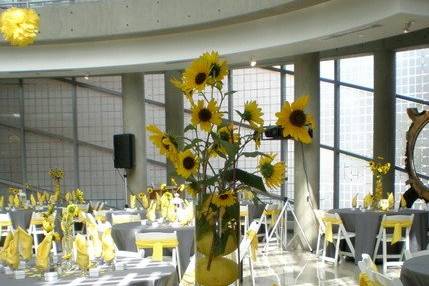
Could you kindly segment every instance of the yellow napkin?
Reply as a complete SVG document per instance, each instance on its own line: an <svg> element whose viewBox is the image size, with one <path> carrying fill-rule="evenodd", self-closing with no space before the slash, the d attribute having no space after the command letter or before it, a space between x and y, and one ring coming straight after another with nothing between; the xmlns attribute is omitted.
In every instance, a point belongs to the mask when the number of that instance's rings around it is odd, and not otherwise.
<svg viewBox="0 0 429 286"><path fill-rule="evenodd" d="M371 206L373 202L373 198L371 194L367 194L364 198L363 204L365 209L366 208L367 208Z"/></svg>
<svg viewBox="0 0 429 286"><path fill-rule="evenodd" d="M102 252L102 244L98 234L97 225L92 223L88 220L86 225L87 227L87 234L89 238L88 242L90 246L92 249L92 253L95 258L97 258L101 256Z"/></svg>
<svg viewBox="0 0 429 286"><path fill-rule="evenodd" d="M17 195L15 195L13 199L13 204L15 208L19 208L21 203L20 200L19 196Z"/></svg>
<svg viewBox="0 0 429 286"><path fill-rule="evenodd" d="M156 220L156 203L152 200L149 207L147 212L146 217L149 221L153 221L152 222Z"/></svg>
<svg viewBox="0 0 429 286"><path fill-rule="evenodd" d="M169 222L173 222L176 221L176 210L174 204L170 203L167 208L167 213L166 218Z"/></svg>
<svg viewBox="0 0 429 286"><path fill-rule="evenodd" d="M76 262L81 270L88 270L89 266L89 262L88 245L84 235L78 234L77 235L74 242L74 247L76 251Z"/></svg>
<svg viewBox="0 0 429 286"><path fill-rule="evenodd" d="M394 198L393 193L389 193L388 197L387 201L388 199L388 207L389 209L393 209L394 207L395 202Z"/></svg>
<svg viewBox="0 0 429 286"><path fill-rule="evenodd" d="M136 207L136 196L131 194L129 197L130 208L133 209L137 208Z"/></svg>
<svg viewBox="0 0 429 286"><path fill-rule="evenodd" d="M357 194L355 194L352 198L352 208L356 208L357 206Z"/></svg>
<svg viewBox="0 0 429 286"><path fill-rule="evenodd" d="M34 207L38 204L37 203L33 194L31 194L30 197L30 202L32 207Z"/></svg>
<svg viewBox="0 0 429 286"><path fill-rule="evenodd" d="M253 261L256 261L258 245L258 239L254 230L249 230L247 233L248 238L251 242L250 246L251 250L251 257Z"/></svg>
<svg viewBox="0 0 429 286"><path fill-rule="evenodd" d="M146 194L142 192L142 193L139 194L139 195L143 208L147 209L149 207L149 203L148 198Z"/></svg>
<svg viewBox="0 0 429 286"><path fill-rule="evenodd" d="M12 239L9 241L7 249L5 251L5 261L9 266L12 269L16 269L18 268L20 259L19 260L18 240L17 233L15 232Z"/></svg>
<svg viewBox="0 0 429 286"><path fill-rule="evenodd" d="M403 208L407 208L407 203L403 195L401 193L400 200L400 207Z"/></svg>
<svg viewBox="0 0 429 286"><path fill-rule="evenodd" d="M27 261L27 260L31 259L33 252L32 248L33 244L33 240L32 236L28 234L25 230L20 227L19 226L15 233L18 239L18 250L20 255L23 259Z"/></svg>
<svg viewBox="0 0 429 286"><path fill-rule="evenodd" d="M48 233L43 240L39 245L37 249L36 256L36 260L35 260L37 268L42 271L46 271L48 269L49 265L49 254L51 250L52 246L53 233Z"/></svg>
<svg viewBox="0 0 429 286"><path fill-rule="evenodd" d="M12 194L8 196L8 201L9 207L13 207L14 203L14 194L13 196Z"/></svg>
<svg viewBox="0 0 429 286"><path fill-rule="evenodd" d="M102 257L104 261L108 263L114 260L116 256L116 247L112 237L111 236L111 228L106 228L103 233L102 236Z"/></svg>
<svg viewBox="0 0 429 286"><path fill-rule="evenodd" d="M383 285L378 282L370 279L370 278L366 273L362 272L361 272L359 276L359 286L381 286Z"/></svg>
<svg viewBox="0 0 429 286"><path fill-rule="evenodd" d="M158 192L155 193L156 199L156 210L160 210L161 208L161 198L159 194L158 193Z"/></svg>
<svg viewBox="0 0 429 286"><path fill-rule="evenodd" d="M40 205L42 202L42 193L38 192L36 193L37 197L37 201L39 202Z"/></svg>
<svg viewBox="0 0 429 286"><path fill-rule="evenodd" d="M7 251L11 242L13 239L14 238L13 233L12 231L9 231L7 235L3 246L1 250L0 251L0 262L2 262L6 263L6 257Z"/></svg>
<svg viewBox="0 0 429 286"><path fill-rule="evenodd" d="M383 221L382 226L385 228L392 228L393 226L394 230L392 235L392 239L391 243L392 245L398 242L402 237L402 228L406 228L411 226L412 225L412 221L410 220L391 220L387 221Z"/></svg>
<svg viewBox="0 0 429 286"><path fill-rule="evenodd" d="M324 217L326 218L322 218L322 220L325 224L325 239L330 242L332 243L333 241L333 233L332 226L336 224L340 224L342 222L338 219L336 218Z"/></svg>
<svg viewBox="0 0 429 286"><path fill-rule="evenodd" d="M50 197L48 193L45 191L43 194L43 200L44 198L43 202L47 202L48 201Z"/></svg>
<svg viewBox="0 0 429 286"><path fill-rule="evenodd" d="M4 206L4 196L0 196L0 208L3 208Z"/></svg>

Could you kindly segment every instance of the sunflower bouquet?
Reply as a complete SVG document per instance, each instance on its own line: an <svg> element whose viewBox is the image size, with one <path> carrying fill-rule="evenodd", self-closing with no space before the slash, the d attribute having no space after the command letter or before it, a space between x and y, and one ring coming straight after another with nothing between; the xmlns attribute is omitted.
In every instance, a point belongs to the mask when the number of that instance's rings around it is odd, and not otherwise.
<svg viewBox="0 0 429 286"><path fill-rule="evenodd" d="M231 122L225 119L225 112L221 110L222 103L235 92L223 92L223 80L228 73L228 66L226 61L220 58L218 52L209 52L202 55L188 66L179 79L172 79L172 83L183 92L191 107L191 122L185 128L183 137L174 136L163 131L154 125L147 126L150 140L165 157L174 165L177 175L185 180L185 186L180 188L195 198L195 217L197 246L196 277L198 285L228 285L238 279L238 264L225 256L236 250L240 240L239 235L240 222L238 197L241 189L257 189L262 192L267 192L267 188L279 188L286 180L286 167L284 163L277 160L275 154L267 154L259 151L264 128L264 124L262 108L254 101L246 101L242 110L235 110L240 118L239 122ZM239 161L246 157L258 158L258 165L255 172L251 173L239 168ZM303 101L293 108L297 110L307 103ZM311 118L304 118L304 124L311 124ZM296 120L300 125L303 119L301 115ZM290 106L281 113L293 111ZM297 135L293 131L283 128L292 135ZM243 126L251 132L245 132ZM248 152L252 145L254 150ZM283 121L279 119L281 123L287 125ZM220 270L223 275L218 276Z"/></svg>
<svg viewBox="0 0 429 286"><path fill-rule="evenodd" d="M64 177L64 172L62 169L54 168L55 169L51 169L48 173L52 180L54 191L53 197L52 195L51 198L51 203L54 204L58 202L60 200L61 196L61 181Z"/></svg>

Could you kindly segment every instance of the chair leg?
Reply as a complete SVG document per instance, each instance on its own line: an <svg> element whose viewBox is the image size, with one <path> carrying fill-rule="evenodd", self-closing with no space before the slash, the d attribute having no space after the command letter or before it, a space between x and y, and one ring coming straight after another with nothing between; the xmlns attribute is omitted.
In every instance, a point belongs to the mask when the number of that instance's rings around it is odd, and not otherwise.
<svg viewBox="0 0 429 286"><path fill-rule="evenodd" d="M334 265L337 266L338 262L339 250L341 238L341 236L339 233L338 236L336 243L335 252L335 258Z"/></svg>
<svg viewBox="0 0 429 286"><path fill-rule="evenodd" d="M326 237L325 235L323 246L323 254L322 259L323 263L324 263L326 259L326 255L327 245Z"/></svg>
<svg viewBox="0 0 429 286"><path fill-rule="evenodd" d="M383 264L383 274L386 274L387 270L387 248L386 235L384 231L383 236L383 244L382 248Z"/></svg>
<svg viewBox="0 0 429 286"><path fill-rule="evenodd" d="M317 241L316 252L316 256L319 256L320 246L321 232L319 227L319 229Z"/></svg>
<svg viewBox="0 0 429 286"><path fill-rule="evenodd" d="M352 255L356 260L355 254L355 250L353 245L351 241L349 236L346 233L345 235L345 239L347 244L349 248L351 253L352 253ZM356 258L359 259L361 258Z"/></svg>
<svg viewBox="0 0 429 286"><path fill-rule="evenodd" d="M179 282L182 278L181 264L179 252L179 248L177 246L175 250L176 254L176 260L179 276Z"/></svg>
<svg viewBox="0 0 429 286"><path fill-rule="evenodd" d="M377 258L379 246L380 244L380 239L378 235L376 242L375 249L373 255L373 261L375 262Z"/></svg>
<svg viewBox="0 0 429 286"><path fill-rule="evenodd" d="M255 284L254 271L253 264L252 260L250 256L248 256L249 266L252 283L252 286L256 285Z"/></svg>

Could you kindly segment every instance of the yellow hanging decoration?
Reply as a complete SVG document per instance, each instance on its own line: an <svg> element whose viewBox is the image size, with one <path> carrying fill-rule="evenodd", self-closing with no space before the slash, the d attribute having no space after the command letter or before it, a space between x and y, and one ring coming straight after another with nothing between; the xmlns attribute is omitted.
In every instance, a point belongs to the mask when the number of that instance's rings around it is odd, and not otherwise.
<svg viewBox="0 0 429 286"><path fill-rule="evenodd" d="M40 20L38 15L36 11L32 9L24 8L19 8L13 7L8 9L0 15L0 31L7 42L14 46L24 47L34 43L35 38L39 32L39 24Z"/></svg>

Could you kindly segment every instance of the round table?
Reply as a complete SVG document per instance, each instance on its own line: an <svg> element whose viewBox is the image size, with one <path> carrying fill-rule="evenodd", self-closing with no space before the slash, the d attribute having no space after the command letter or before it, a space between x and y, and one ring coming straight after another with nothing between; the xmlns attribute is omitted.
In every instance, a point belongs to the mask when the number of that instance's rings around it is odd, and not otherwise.
<svg viewBox="0 0 429 286"><path fill-rule="evenodd" d="M347 231L353 232L357 235L354 239L355 257L356 262L362 259L362 253L366 253L372 256L375 248L376 241L376 237L379 231L381 221L384 214L389 215L407 215L414 214L414 219L410 234L410 248L412 252L418 251L426 248L428 242L427 239L427 232L429 225L428 221L429 215L429 211L407 209L396 211L385 212L381 211L352 209L348 208L346 209L336 209L328 211L331 213L338 213L340 216ZM393 246L391 251L399 251L399 243Z"/></svg>
<svg viewBox="0 0 429 286"><path fill-rule="evenodd" d="M118 224L112 226L112 237L116 244L119 250L132 251L137 251L135 241L135 233L156 232L171 232L176 231L177 233L179 244L179 251L182 273L186 270L194 251L194 227L189 226L181 227L174 227L167 225L162 225L155 227L141 224L140 222L134 222L130 223ZM148 255L151 255L151 250L147 250Z"/></svg>
<svg viewBox="0 0 429 286"><path fill-rule="evenodd" d="M58 285L68 286L75 285L94 285L125 286L129 285L138 286L150 286L154 285L159 286L170 286L177 285L177 277L175 267L166 262L152 262L151 259L145 259L133 257L126 257L120 255L116 258L117 262L125 263L127 268L121 271L112 271L105 268L101 268L100 276L96 278L84 277L80 277L79 273L73 274L71 276L63 277L54 282L46 282L38 278L28 278L17 280L11 275L0 274L0 285L19 286L27 286Z"/></svg>
<svg viewBox="0 0 429 286"><path fill-rule="evenodd" d="M403 265L401 270L400 279L404 286L425 286L429 285L429 273L428 269L429 263L429 255L425 255L423 256L415 257L405 261Z"/></svg>
<svg viewBox="0 0 429 286"><path fill-rule="evenodd" d="M122 210L110 210L105 212L106 220L107 221L112 224L112 214L118 215L131 214L140 214L140 216L143 220L144 219L146 214L146 210L142 209L144 210L134 210L130 211Z"/></svg>

